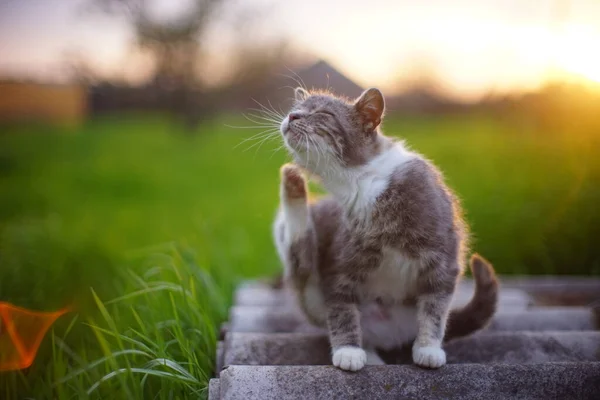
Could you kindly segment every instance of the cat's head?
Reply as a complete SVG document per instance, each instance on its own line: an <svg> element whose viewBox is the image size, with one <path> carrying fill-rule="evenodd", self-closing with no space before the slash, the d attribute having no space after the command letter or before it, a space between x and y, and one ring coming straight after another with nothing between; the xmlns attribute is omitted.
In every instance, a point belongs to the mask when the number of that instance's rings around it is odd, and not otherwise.
<svg viewBox="0 0 600 400"><path fill-rule="evenodd" d="M379 153L381 144L378 128L383 116L385 105L382 93L376 88L367 89L356 99L352 101L324 92L309 92L302 88L295 88L295 102L289 113L281 123L280 128L285 144L297 162L316 173L320 173L322 169L334 166L349 167L363 165Z"/></svg>

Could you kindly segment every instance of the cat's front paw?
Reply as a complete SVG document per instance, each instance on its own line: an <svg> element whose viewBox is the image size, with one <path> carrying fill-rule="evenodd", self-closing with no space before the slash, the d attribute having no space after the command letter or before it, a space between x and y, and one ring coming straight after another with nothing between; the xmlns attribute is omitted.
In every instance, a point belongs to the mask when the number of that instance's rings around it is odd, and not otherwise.
<svg viewBox="0 0 600 400"><path fill-rule="evenodd" d="M334 350L332 359L333 365L341 369L351 371L357 371L363 368L366 363L367 359L366 353L363 349L359 347L349 346L342 346Z"/></svg>
<svg viewBox="0 0 600 400"><path fill-rule="evenodd" d="M439 368L446 364L446 353L442 348L433 346L419 347L415 346L413 349L413 362L417 365L422 367L431 368Z"/></svg>
<svg viewBox="0 0 600 400"><path fill-rule="evenodd" d="M307 195L307 191L306 182L299 167L289 163L282 166L280 170L281 177L282 193L285 199L293 200L294 199L304 199Z"/></svg>

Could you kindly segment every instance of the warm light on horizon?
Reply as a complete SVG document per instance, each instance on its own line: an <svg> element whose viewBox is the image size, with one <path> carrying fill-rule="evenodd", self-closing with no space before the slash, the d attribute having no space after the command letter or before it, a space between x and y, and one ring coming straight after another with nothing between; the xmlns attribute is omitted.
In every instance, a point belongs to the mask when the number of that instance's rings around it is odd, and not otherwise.
<svg viewBox="0 0 600 400"><path fill-rule="evenodd" d="M576 4L558 22L548 13L554 6L553 1L541 1L535 7L523 8L490 1L461 1L454 5L439 0L428 6L380 0L378 6L368 6L361 2L349 0L341 13L335 2L318 3L314 0L296 4L292 16L284 6L270 8L270 13L241 39L260 46L263 39L288 38L294 48L327 61L363 87L377 86L392 94L407 88L421 74L419 63L424 62L436 85L444 94L467 101L476 100L490 93L502 94L534 90L551 81L569 80L575 77L600 82L600 51L594 51L600 41L600 30L593 17L600 9L591 2ZM69 20L70 10L60 9L62 21L52 23L42 10L46 3L25 3L13 13L14 24L9 28L0 26L0 51L5 56L0 62L0 72L36 74L45 77L64 74L64 51L76 49L89 58L90 64L107 77L123 77L127 82L140 83L150 74L152 68L145 56L132 50L133 33L123 22L104 18L82 22ZM211 30L203 42L207 44L202 62L202 80L214 86L226 78L233 64L227 54L235 54L235 42L224 39L232 34L232 28L219 26ZM179 12L175 1L156 0L156 13L167 16ZM44 30L31 30L37 18ZM314 14L314 7L318 5L320 13ZM311 15L309 19L294 16Z"/></svg>
<svg viewBox="0 0 600 400"><path fill-rule="evenodd" d="M590 29L575 26L568 29L562 34L557 37L557 58L556 63L566 71L598 83L600 83L600 52L598 49L600 42L600 35Z"/></svg>
<svg viewBox="0 0 600 400"><path fill-rule="evenodd" d="M352 45L359 51L350 51L342 46L331 46L327 59L364 86L379 86L390 91L403 91L420 72L414 69L422 57L429 62L425 65L432 71L434 83L447 94L466 101L475 100L489 93L507 93L534 90L549 82L571 80L576 75L581 83L587 80L600 83L600 52L593 50L600 41L600 33L597 29L584 25L567 25L559 32L548 26L513 26L466 20L458 24L440 22L438 38L431 32L429 46L425 47L412 58L408 56L398 57L399 61L394 65L368 62L373 58L389 49L390 44L386 42L372 44L368 50L364 50L368 42L353 41ZM462 29L452 29L458 25Z"/></svg>

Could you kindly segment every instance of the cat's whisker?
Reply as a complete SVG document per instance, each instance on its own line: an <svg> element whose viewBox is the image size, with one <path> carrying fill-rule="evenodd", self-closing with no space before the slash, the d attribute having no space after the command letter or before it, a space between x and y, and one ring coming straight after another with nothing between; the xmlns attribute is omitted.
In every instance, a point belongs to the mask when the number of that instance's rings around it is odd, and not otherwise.
<svg viewBox="0 0 600 400"><path fill-rule="evenodd" d="M255 115L251 114L245 115L247 114L243 114L243 115L247 120L256 124L264 124L275 125L279 126L280 122L280 120L273 119Z"/></svg>
<svg viewBox="0 0 600 400"><path fill-rule="evenodd" d="M317 140L316 142L317 156L318 157L317 164L317 170L320 171L320 161L322 153L320 146L320 145Z"/></svg>
<svg viewBox="0 0 600 400"><path fill-rule="evenodd" d="M266 126L274 128L278 128L280 125L280 123L273 121L257 121L249 119L247 120L251 122L256 125L253 126Z"/></svg>
<svg viewBox="0 0 600 400"><path fill-rule="evenodd" d="M250 141L257 141L242 151L246 152L256 147L254 158L264 144L264 143L278 136L280 129L281 120L285 118L273 109L270 109L259 102L255 99L251 99L261 108L249 108L257 113L243 113L244 118L254 124L253 126L242 126L237 128L248 129L263 129L262 131L250 137L243 140L234 147L234 149L239 147L241 145Z"/></svg>
<svg viewBox="0 0 600 400"><path fill-rule="evenodd" d="M286 113L281 109L281 105L280 104L278 108L279 110L284 116L288 114Z"/></svg>
<svg viewBox="0 0 600 400"><path fill-rule="evenodd" d="M291 89L292 91L295 90L296 87L294 87L289 85L286 85L278 87L278 89ZM285 77L293 79L289 76L284 74L279 74L282 75Z"/></svg>
<svg viewBox="0 0 600 400"><path fill-rule="evenodd" d="M271 128L275 128L275 126L273 125L261 125L241 126L237 126L227 125L225 124L226 127L236 129L254 129Z"/></svg>
<svg viewBox="0 0 600 400"><path fill-rule="evenodd" d="M271 138L267 137L256 143L244 150L243 149L244 154L253 149L255 149L254 152L254 156L253 154L252 160L254 160L256 159L256 155L264 143L269 141L269 139Z"/></svg>
<svg viewBox="0 0 600 400"><path fill-rule="evenodd" d="M261 139L265 137L274 136L279 131L271 130L266 130L268 131L263 131L243 140L235 146L232 148L234 149L249 141L257 140Z"/></svg>
<svg viewBox="0 0 600 400"><path fill-rule="evenodd" d="M323 147L323 144L318 142L317 141L318 145L318 146L322 156L323 156L324 160L326 160L327 154L326 156L326 151Z"/></svg>
<svg viewBox="0 0 600 400"><path fill-rule="evenodd" d="M272 127L279 127L281 124L281 120L271 119L269 117L269 119L253 115L252 115L245 116L246 119L254 124L261 125L268 125Z"/></svg>
<svg viewBox="0 0 600 400"><path fill-rule="evenodd" d="M272 123L268 122L264 121L266 122L259 123L258 121L253 121L249 119L249 121L253 123L255 125L251 125L248 127L267 128L275 128L279 129L279 124Z"/></svg>
<svg viewBox="0 0 600 400"><path fill-rule="evenodd" d="M264 115L248 114L248 116L254 119L260 120L262 121L266 121L274 123L280 123L284 117L273 117Z"/></svg>
<svg viewBox="0 0 600 400"><path fill-rule="evenodd" d="M249 113L249 115L250 115L257 118L275 120L280 120L285 117L284 116L277 113L271 112L266 112L266 111L254 108L249 108L249 110L259 113L258 115Z"/></svg>
<svg viewBox="0 0 600 400"><path fill-rule="evenodd" d="M265 112L270 113L278 114L270 102L271 101L267 99L268 104L269 102L270 108L254 99L252 100L259 106L261 110Z"/></svg>
<svg viewBox="0 0 600 400"><path fill-rule="evenodd" d="M270 100L267 100L269 105L270 106L272 111L277 115L283 118L284 113L280 114L276 111L274 106L271 104Z"/></svg>
<svg viewBox="0 0 600 400"><path fill-rule="evenodd" d="M313 145L316 151L317 155L317 162L316 169L319 170L320 162L320 155L319 148L318 144L316 140L309 136L309 138Z"/></svg>
<svg viewBox="0 0 600 400"><path fill-rule="evenodd" d="M303 83L301 82L295 77L293 75L285 74L281 73L283 74L278 74L278 75L292 80L296 83L297 87L301 87L307 90L307 89ZM287 85L289 86L283 86L283 88L288 87L295 91L296 87L294 87ZM292 72L289 68L285 67L291 72Z"/></svg>
<svg viewBox="0 0 600 400"><path fill-rule="evenodd" d="M262 134L268 132L278 132L280 128L276 127L265 127L259 132L251 136L252 137L250 138L259 136Z"/></svg>
<svg viewBox="0 0 600 400"><path fill-rule="evenodd" d="M289 77L292 79L300 86L304 89L308 91L308 89L305 83L302 78L299 74L288 67L286 65L286 69L296 76L299 79L297 79L293 77Z"/></svg>
<svg viewBox="0 0 600 400"><path fill-rule="evenodd" d="M254 139L258 141L243 151L245 152L251 149L256 146L258 146L262 143L267 140L270 140L275 138L279 135L275 134L278 132L264 132L261 136Z"/></svg>
<svg viewBox="0 0 600 400"><path fill-rule="evenodd" d="M280 125L280 124L284 117L272 116L262 113L256 114L250 113L247 114L243 116L248 120L254 122L252 123L267 124Z"/></svg>
<svg viewBox="0 0 600 400"><path fill-rule="evenodd" d="M260 150L264 143L272 139L273 139L273 135L269 135L263 139L259 144L254 154L253 159L254 161L255 159L257 154Z"/></svg>
<svg viewBox="0 0 600 400"><path fill-rule="evenodd" d="M331 146L331 151L332 149L333 156L339 160L343 160L341 150L337 147L339 146Z"/></svg>
<svg viewBox="0 0 600 400"><path fill-rule="evenodd" d="M311 146L311 148L315 148L316 150L316 146L314 144L314 140L311 135L307 135L308 142L310 142ZM308 148L308 144L307 142L307 146Z"/></svg>
<svg viewBox="0 0 600 400"><path fill-rule="evenodd" d="M254 109L254 111L259 111L265 114L267 114L273 116L279 117L283 116L281 115L271 106L271 108L261 105L263 107L259 110L260 109Z"/></svg>
<svg viewBox="0 0 600 400"><path fill-rule="evenodd" d="M309 140L308 142L309 135L307 134L305 134L306 149L307 157L307 166L311 167L310 166L310 155Z"/></svg>
<svg viewBox="0 0 600 400"><path fill-rule="evenodd" d="M275 108L270 101L271 100L267 100L271 108L269 111L274 115L280 118L285 118L285 117L288 113L283 110L282 111L281 104L278 105L276 110ZM253 110L261 112L265 112L266 111L263 107L263 109L249 108ZM278 88L280 89L285 88L289 88L293 90L295 89L294 87L290 86L285 86Z"/></svg>
<svg viewBox="0 0 600 400"><path fill-rule="evenodd" d="M255 99L251 99L261 108L262 112L278 117L283 117L275 111L276 110L270 109L256 100Z"/></svg>
<svg viewBox="0 0 600 400"><path fill-rule="evenodd" d="M270 138L269 135L267 135L257 138L256 138L252 141L256 141L268 139ZM258 143L255 143L253 144L247 148L242 151L245 152L256 145ZM240 143L233 148L234 149L240 146L245 143Z"/></svg>
<svg viewBox="0 0 600 400"><path fill-rule="evenodd" d="M285 149L285 144L282 144L271 152L271 157L270 155L269 159L272 159L273 155L274 155L278 152L283 149Z"/></svg>

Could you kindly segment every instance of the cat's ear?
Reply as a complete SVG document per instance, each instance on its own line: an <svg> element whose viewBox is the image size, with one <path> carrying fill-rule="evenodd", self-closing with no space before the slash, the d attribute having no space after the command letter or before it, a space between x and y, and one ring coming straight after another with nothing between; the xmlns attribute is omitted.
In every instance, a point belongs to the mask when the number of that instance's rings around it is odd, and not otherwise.
<svg viewBox="0 0 600 400"><path fill-rule="evenodd" d="M303 88L302 87L298 87L294 89L295 100L298 102L302 102L308 98L309 97L309 93Z"/></svg>
<svg viewBox="0 0 600 400"><path fill-rule="evenodd" d="M381 122L385 107L385 103L383 95L377 88L371 88L364 91L361 95L355 102L354 106L360 116L363 123L363 126L366 131L373 131Z"/></svg>

